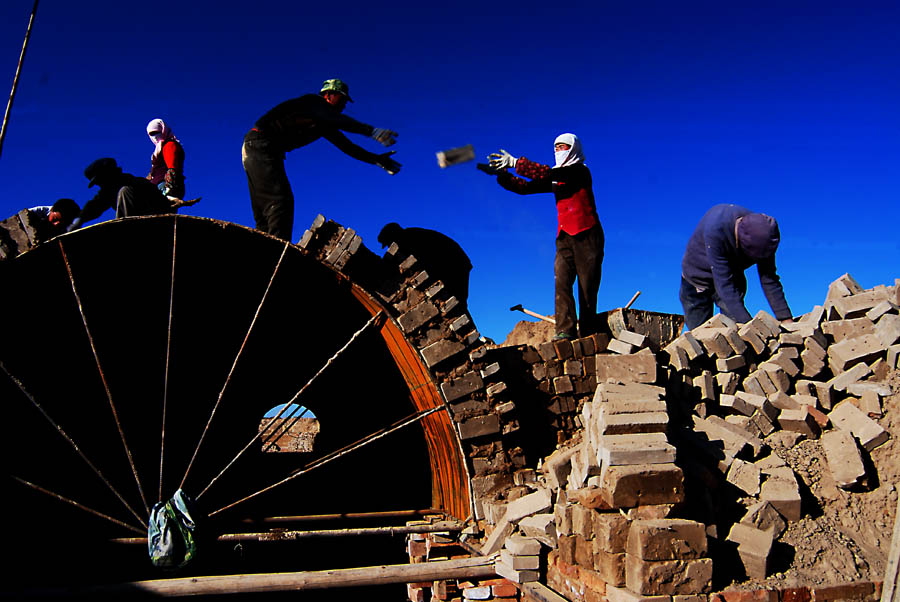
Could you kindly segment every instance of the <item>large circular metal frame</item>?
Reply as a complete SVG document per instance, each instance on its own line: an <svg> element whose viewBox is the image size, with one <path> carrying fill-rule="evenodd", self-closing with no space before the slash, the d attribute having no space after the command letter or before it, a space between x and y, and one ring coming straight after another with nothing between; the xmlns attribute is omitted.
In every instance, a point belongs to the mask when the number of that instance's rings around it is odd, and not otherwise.
<svg viewBox="0 0 900 602"><path fill-rule="evenodd" d="M188 216L164 216L109 221L59 237L0 266L0 315L4 316L0 384L7 429L2 457L8 474L3 500L8 529L3 559L21 583L36 578L43 583L147 578L146 549L110 547L111 539L145 534L149 509L180 487L196 499L207 533L225 532L240 521L267 515L375 511L428 506L462 520L471 514L469 477L457 431L431 371L376 295L296 246L238 225ZM322 426L312 455L264 453L258 425L267 410L291 401L311 409ZM198 565L199 574L227 573L235 567L219 559ZM285 570L267 558L259 569Z"/></svg>

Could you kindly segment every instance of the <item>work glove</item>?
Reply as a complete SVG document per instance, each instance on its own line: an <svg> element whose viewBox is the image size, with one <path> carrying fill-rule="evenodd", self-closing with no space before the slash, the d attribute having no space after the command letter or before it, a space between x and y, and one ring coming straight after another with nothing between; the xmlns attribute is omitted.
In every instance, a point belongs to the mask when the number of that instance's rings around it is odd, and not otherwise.
<svg viewBox="0 0 900 602"><path fill-rule="evenodd" d="M484 163L477 163L476 166L477 169L489 175L495 176L499 174L502 170L496 168L488 164Z"/></svg>
<svg viewBox="0 0 900 602"><path fill-rule="evenodd" d="M392 145L396 142L395 137L399 135L395 132L388 129L380 128L374 128L370 137L383 145L383 146L388 147Z"/></svg>
<svg viewBox="0 0 900 602"><path fill-rule="evenodd" d="M69 232L77 229L81 227L82 223L82 219L80 217L76 217L72 222L72 223L67 226L66 231Z"/></svg>
<svg viewBox="0 0 900 602"><path fill-rule="evenodd" d="M390 175L394 175L399 172L401 168L401 164L396 161L391 157L396 151L389 151L385 153L377 155L376 158L375 164L387 171Z"/></svg>
<svg viewBox="0 0 900 602"><path fill-rule="evenodd" d="M503 149L500 149L500 153L492 153L487 156L490 160L490 165L496 169L502 169L511 168L515 169L516 163L518 159Z"/></svg>

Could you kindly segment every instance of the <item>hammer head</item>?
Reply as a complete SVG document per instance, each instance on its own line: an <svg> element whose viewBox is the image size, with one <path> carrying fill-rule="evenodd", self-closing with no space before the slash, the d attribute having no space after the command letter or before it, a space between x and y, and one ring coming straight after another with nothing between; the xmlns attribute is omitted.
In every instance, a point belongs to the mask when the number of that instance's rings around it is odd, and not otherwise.
<svg viewBox="0 0 900 602"><path fill-rule="evenodd" d="M522 304L517 304L517 305L510 307L510 311L521 311L524 309Z"/></svg>

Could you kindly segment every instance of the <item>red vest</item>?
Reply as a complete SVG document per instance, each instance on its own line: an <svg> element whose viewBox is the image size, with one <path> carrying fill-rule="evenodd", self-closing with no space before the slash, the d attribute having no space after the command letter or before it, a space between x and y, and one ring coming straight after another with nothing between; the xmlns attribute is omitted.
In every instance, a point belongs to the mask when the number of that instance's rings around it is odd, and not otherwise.
<svg viewBox="0 0 900 602"><path fill-rule="evenodd" d="M592 191L584 188L579 189L573 194L565 198L561 198L567 191L560 191L561 186L557 184L553 187L557 199L558 225L557 237L562 230L568 234L574 235L593 227L599 223Z"/></svg>

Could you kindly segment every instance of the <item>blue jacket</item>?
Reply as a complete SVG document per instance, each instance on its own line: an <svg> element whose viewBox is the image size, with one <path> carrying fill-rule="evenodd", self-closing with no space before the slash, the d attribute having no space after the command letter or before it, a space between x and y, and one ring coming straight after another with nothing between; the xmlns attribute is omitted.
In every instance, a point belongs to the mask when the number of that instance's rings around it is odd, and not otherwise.
<svg viewBox="0 0 900 602"><path fill-rule="evenodd" d="M714 206L703 216L688 242L682 262L682 277L700 291L714 289L720 306L724 313L738 322L750 321L751 317L744 305L743 298L746 291L746 279L743 272L756 263L762 289L776 317L780 320L792 317L776 270L774 253L770 258L757 261L746 256L737 246L735 224L738 219L753 212L743 207L732 204L720 204Z"/></svg>

